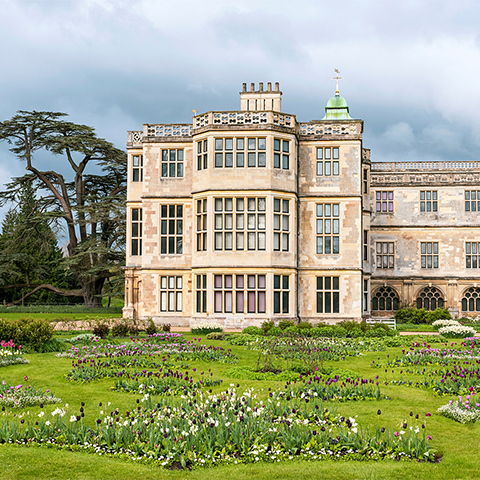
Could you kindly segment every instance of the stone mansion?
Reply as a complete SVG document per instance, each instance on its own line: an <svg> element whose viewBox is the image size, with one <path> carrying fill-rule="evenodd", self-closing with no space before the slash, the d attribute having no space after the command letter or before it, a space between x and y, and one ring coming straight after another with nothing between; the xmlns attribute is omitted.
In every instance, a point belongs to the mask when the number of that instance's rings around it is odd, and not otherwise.
<svg viewBox="0 0 480 480"><path fill-rule="evenodd" d="M126 283L124 316L151 317L158 323L187 326L210 320L230 328L259 324L268 319L334 322L392 315L397 308L413 305L431 310L441 306L448 308L454 317L480 314L480 161L372 162L362 140L363 121L351 118L345 99L337 91L328 101L323 119L300 123L293 114L282 113L280 84L258 84L240 92L240 110L195 113L192 124L145 124L142 131L128 131L127 248L125 274Z"/></svg>

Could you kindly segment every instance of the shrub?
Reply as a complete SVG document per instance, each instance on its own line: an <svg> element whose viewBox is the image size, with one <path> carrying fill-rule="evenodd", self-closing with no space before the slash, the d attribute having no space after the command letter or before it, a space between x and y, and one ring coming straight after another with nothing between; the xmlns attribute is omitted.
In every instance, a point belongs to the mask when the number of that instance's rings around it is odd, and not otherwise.
<svg viewBox="0 0 480 480"><path fill-rule="evenodd" d="M365 333L365 337L370 338L374 338L385 337L387 334L386 330L383 328L379 327L375 327L375 328L370 329Z"/></svg>
<svg viewBox="0 0 480 480"><path fill-rule="evenodd" d="M286 333L291 333L296 334L300 333L300 331L298 327L296 326L290 326L284 329L285 334Z"/></svg>
<svg viewBox="0 0 480 480"><path fill-rule="evenodd" d="M140 332L140 330L139 326L135 323L131 323L129 324L128 325L128 333L133 336L138 336Z"/></svg>
<svg viewBox="0 0 480 480"><path fill-rule="evenodd" d="M256 336L251 335L242 333L238 334L228 335L227 340L230 344L243 346L249 342L254 341L256 340ZM249 328L251 327L246 327Z"/></svg>
<svg viewBox="0 0 480 480"><path fill-rule="evenodd" d="M397 310L394 316L396 322L400 324L407 323L419 324L426 323L426 317L428 312L423 309L419 309L412 307L408 308L402 309Z"/></svg>
<svg viewBox="0 0 480 480"><path fill-rule="evenodd" d="M334 327L333 328L333 335L336 337L346 337L347 335L347 331L344 327L340 326L336 326Z"/></svg>
<svg viewBox="0 0 480 480"><path fill-rule="evenodd" d="M113 336L116 337L126 337L130 328L126 322L121 322L121 323L114 325L111 330Z"/></svg>
<svg viewBox="0 0 480 480"><path fill-rule="evenodd" d="M442 319L450 319L452 318L450 313L447 309L443 308L437 308L436 310L427 312L426 315L426 323L431 324L436 321Z"/></svg>
<svg viewBox="0 0 480 480"><path fill-rule="evenodd" d="M148 321L148 325L145 330L146 334L148 335L152 335L156 333L157 333L157 328L152 318L149 318ZM169 329L168 331L170 331Z"/></svg>
<svg viewBox="0 0 480 480"><path fill-rule="evenodd" d="M250 326L243 329L242 333L244 334L257 336L262 335L263 335L263 331L261 328L254 326Z"/></svg>
<svg viewBox="0 0 480 480"><path fill-rule="evenodd" d="M311 329L313 327L311 323L307 321L303 321L298 324L298 328L301 330L306 329Z"/></svg>
<svg viewBox="0 0 480 480"><path fill-rule="evenodd" d="M197 335L206 334L213 332L222 332L223 328L218 324L213 322L203 322L191 328L191 332Z"/></svg>
<svg viewBox="0 0 480 480"><path fill-rule="evenodd" d="M41 319L21 318L17 320L12 320L0 319L0 340L12 340L18 345L29 345L34 351L38 351L42 344L50 340L53 336L54 331L53 328L48 321Z"/></svg>
<svg viewBox="0 0 480 480"><path fill-rule="evenodd" d="M284 320L280 320L278 327L283 330L284 330L290 327L294 327L295 326L295 322L292 320L282 319Z"/></svg>
<svg viewBox="0 0 480 480"><path fill-rule="evenodd" d="M103 339L107 337L110 331L109 326L105 323L98 323L94 326L93 330L93 334Z"/></svg>
<svg viewBox="0 0 480 480"><path fill-rule="evenodd" d="M206 339L211 340L224 340L226 336L226 334L222 332L211 332L206 335Z"/></svg>
<svg viewBox="0 0 480 480"><path fill-rule="evenodd" d="M171 330L171 324L169 323L165 323L167 324L162 324L162 331L165 332L169 333Z"/></svg>
<svg viewBox="0 0 480 480"><path fill-rule="evenodd" d="M354 329L360 328L360 324L357 322L352 320L350 321L343 321L338 324L338 326L340 326L346 329L347 331L347 332Z"/></svg>
<svg viewBox="0 0 480 480"><path fill-rule="evenodd" d="M316 333L316 336L327 337L333 337L334 333L334 331L333 327L329 326L324 326L322 327L315 327L318 328L318 329Z"/></svg>
<svg viewBox="0 0 480 480"><path fill-rule="evenodd" d="M268 321L264 321L261 326L262 329L264 334L268 334L269 330L275 326L274 322L271 320L266 320Z"/></svg>
<svg viewBox="0 0 480 480"><path fill-rule="evenodd" d="M282 334L282 329L278 327L273 327L269 329L267 335L272 336L277 336Z"/></svg>
<svg viewBox="0 0 480 480"><path fill-rule="evenodd" d="M347 330L347 337L350 338L356 338L361 337L365 334L364 333L361 328L357 326L358 327Z"/></svg>

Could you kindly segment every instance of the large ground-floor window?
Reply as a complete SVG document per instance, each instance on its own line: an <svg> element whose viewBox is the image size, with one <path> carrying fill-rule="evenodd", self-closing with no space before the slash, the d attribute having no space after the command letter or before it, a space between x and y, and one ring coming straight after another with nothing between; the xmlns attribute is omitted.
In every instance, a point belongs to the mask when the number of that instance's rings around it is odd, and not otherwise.
<svg viewBox="0 0 480 480"><path fill-rule="evenodd" d="M480 312L480 287L471 287L464 293L464 297L462 299L462 312Z"/></svg>
<svg viewBox="0 0 480 480"><path fill-rule="evenodd" d="M387 286L383 286L378 289L375 293L372 298L372 311L389 311L398 310L400 307L400 303L398 295L395 290L391 287Z"/></svg>
<svg viewBox="0 0 480 480"><path fill-rule="evenodd" d="M417 308L423 308L426 310L434 311L437 308L444 308L444 301L443 296L439 289L435 287L425 287L418 295L416 301Z"/></svg>

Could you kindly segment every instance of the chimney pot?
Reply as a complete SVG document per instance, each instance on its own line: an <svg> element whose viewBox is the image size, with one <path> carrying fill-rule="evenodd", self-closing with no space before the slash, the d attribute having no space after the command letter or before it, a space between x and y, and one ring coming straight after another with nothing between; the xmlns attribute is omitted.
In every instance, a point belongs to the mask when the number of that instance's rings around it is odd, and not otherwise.
<svg viewBox="0 0 480 480"><path fill-rule="evenodd" d="M279 82L275 82L275 91L279 91Z"/></svg>
<svg viewBox="0 0 480 480"><path fill-rule="evenodd" d="M268 82L267 87L267 89L270 93L272 85L271 82Z"/></svg>
<svg viewBox="0 0 480 480"><path fill-rule="evenodd" d="M243 84L243 92L246 92L246 85L248 84L244 83Z"/></svg>
<svg viewBox="0 0 480 480"><path fill-rule="evenodd" d="M254 92L255 90L255 83L251 83L251 92Z"/></svg>

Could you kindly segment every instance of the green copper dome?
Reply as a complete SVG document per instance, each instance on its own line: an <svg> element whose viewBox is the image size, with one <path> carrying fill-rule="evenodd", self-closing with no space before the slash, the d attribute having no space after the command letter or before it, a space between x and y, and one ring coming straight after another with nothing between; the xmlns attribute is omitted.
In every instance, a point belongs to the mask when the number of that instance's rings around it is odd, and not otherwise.
<svg viewBox="0 0 480 480"><path fill-rule="evenodd" d="M346 101L343 97L339 95L338 90L335 95L329 99L325 108L325 117L321 120L335 120L352 119L349 115L349 108Z"/></svg>

